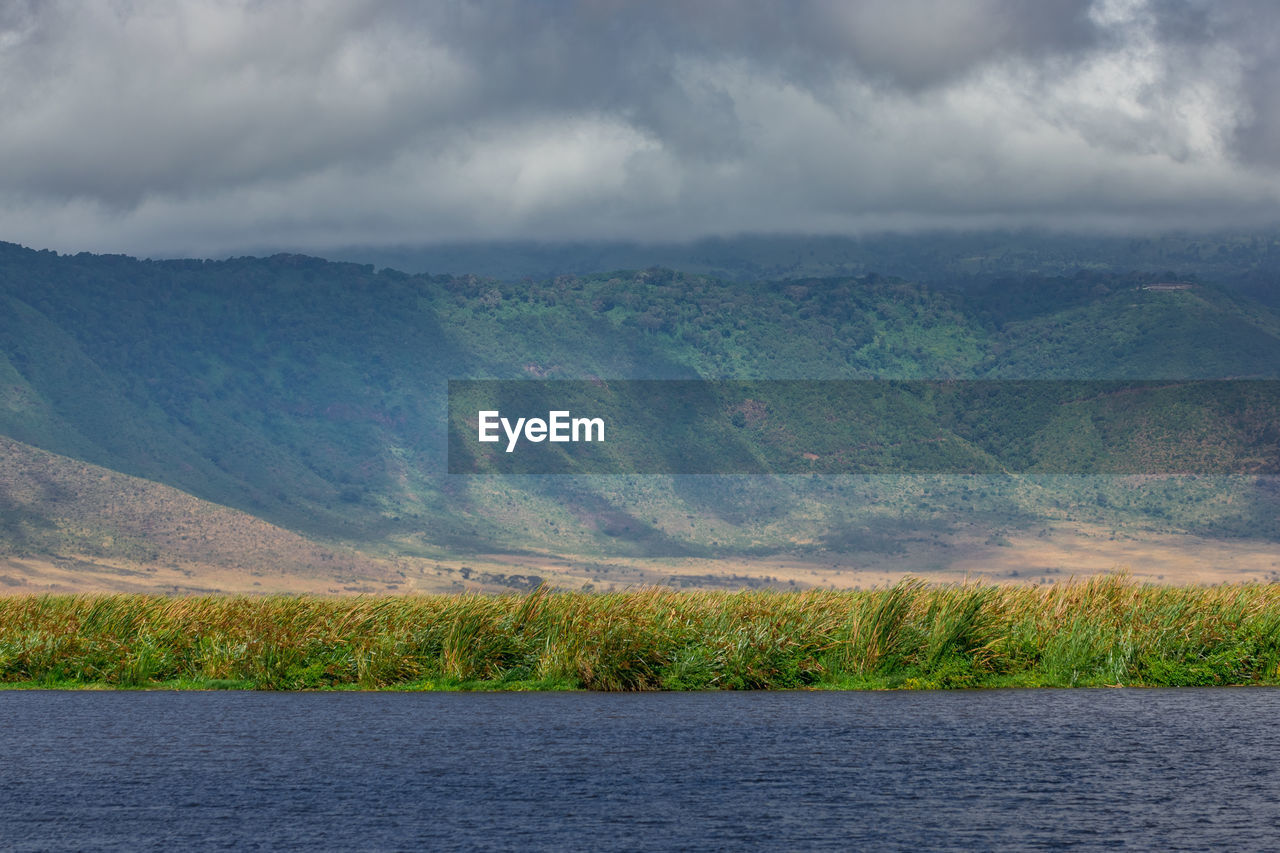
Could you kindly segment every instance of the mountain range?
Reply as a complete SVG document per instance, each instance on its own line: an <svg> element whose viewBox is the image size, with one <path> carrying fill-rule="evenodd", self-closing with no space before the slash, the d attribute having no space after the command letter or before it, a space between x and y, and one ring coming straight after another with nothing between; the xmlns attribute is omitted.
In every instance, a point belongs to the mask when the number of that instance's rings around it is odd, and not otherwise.
<svg viewBox="0 0 1280 853"><path fill-rule="evenodd" d="M1228 252L1196 250L1209 261L1158 271L1062 262L1050 275L1014 265L979 267L962 281L906 275L920 266L836 274L822 257L765 280L665 267L501 278L397 270L297 255L160 261L0 247L0 582L13 589L116 589L345 592L524 589L541 582L594 589L660 582L680 586L844 586L878 582L904 571L1042 578L1093 571L1124 559L1140 577L1271 577L1280 529L1280 492L1274 476L1247 471L1206 475L1061 473L1062 468L1011 474L789 472L761 475L596 473L567 476L448 474L448 380L1280 380L1280 319L1265 285L1272 244L1242 242ZM1091 451L1079 434L1063 429L1039 438L1038 458L1069 460ZM1239 437L1221 421L1199 424L1202 445L1217 452ZM777 433L747 429L739 436L752 450L767 449ZM697 449L714 458L724 444ZM1268 410L1257 429L1275 426Z"/></svg>

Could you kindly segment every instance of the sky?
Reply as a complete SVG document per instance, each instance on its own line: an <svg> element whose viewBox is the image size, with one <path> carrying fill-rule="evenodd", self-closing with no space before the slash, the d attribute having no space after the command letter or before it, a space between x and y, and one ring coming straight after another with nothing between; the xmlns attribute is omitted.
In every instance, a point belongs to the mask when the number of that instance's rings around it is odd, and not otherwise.
<svg viewBox="0 0 1280 853"><path fill-rule="evenodd" d="M387 0L3 0L0 11L0 240L62 251L118 252L142 256L221 256L265 248L320 252L327 248L495 240L682 240L747 233L828 234L1031 226L1086 232L1269 228L1280 222L1280 14L1273 0L651 0L444 0L428 3Z"/></svg>

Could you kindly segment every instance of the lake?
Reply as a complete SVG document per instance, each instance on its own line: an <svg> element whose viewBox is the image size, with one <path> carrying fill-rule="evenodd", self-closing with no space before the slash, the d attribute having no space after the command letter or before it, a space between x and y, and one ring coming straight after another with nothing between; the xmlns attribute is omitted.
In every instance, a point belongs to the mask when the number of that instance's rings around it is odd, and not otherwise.
<svg viewBox="0 0 1280 853"><path fill-rule="evenodd" d="M1280 847L1280 689L1243 689L601 694L279 693L225 692L0 692L0 848L16 850L277 849L833 849L1028 849L1255 849Z"/></svg>

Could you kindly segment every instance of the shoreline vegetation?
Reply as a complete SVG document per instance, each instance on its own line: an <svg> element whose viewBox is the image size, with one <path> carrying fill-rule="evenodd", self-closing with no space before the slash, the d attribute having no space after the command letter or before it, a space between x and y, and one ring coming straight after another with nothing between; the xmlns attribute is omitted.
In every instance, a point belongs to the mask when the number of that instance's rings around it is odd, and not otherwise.
<svg viewBox="0 0 1280 853"><path fill-rule="evenodd" d="M1280 583L1171 588L1138 584L1122 574L1041 587L980 584L930 585L916 578L871 591L691 592L651 589L602 594L540 589L529 594L359 597L166 597L146 595L19 596L0 598L0 687L51 688L494 690L925 689L1002 687L1280 685Z"/></svg>

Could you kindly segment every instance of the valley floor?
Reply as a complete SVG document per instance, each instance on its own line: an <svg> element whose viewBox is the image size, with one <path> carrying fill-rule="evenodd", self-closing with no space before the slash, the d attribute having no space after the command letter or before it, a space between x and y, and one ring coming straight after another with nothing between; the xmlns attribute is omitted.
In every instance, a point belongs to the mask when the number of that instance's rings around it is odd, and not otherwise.
<svg viewBox="0 0 1280 853"><path fill-rule="evenodd" d="M1136 582L1167 585L1280 582L1280 546L1270 541L1207 538L1169 533L1117 534L1105 528L1076 524L1046 527L1034 534L1011 533L994 542L980 536L957 535L905 540L896 553L827 553L750 557L648 559L591 555L484 554L429 557L357 554L336 567L320 563L277 561L261 568L189 559L150 563L72 553L54 556L0 554L0 594L87 593L368 595L373 594L530 591L542 583L559 588L602 592L653 586L681 589L866 589L888 586L909 575L943 583L970 579L1003 584L1046 585L1125 570Z"/></svg>

